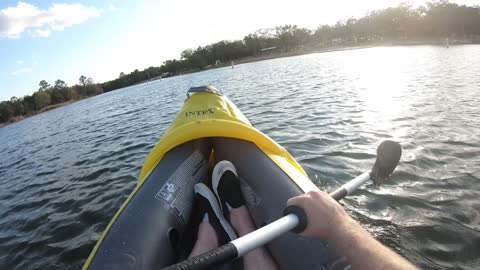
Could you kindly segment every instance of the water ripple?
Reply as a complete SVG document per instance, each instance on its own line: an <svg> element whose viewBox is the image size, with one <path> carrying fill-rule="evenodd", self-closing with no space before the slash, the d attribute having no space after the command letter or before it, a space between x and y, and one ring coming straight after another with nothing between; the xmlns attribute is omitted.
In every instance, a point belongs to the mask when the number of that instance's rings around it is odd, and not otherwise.
<svg viewBox="0 0 480 270"><path fill-rule="evenodd" d="M402 143L404 150L401 162L393 177L394 181L380 188L367 185L343 202L348 211L382 242L425 269L477 269L480 264L480 208L478 184L480 180L480 117L478 88L480 84L480 45L443 47L428 46L406 47L388 47L307 55L239 65L234 68L223 68L141 84L80 101L27 119L0 129L0 246L0 269L79 269L110 219L134 187L144 159L168 127L185 99L185 91L190 87L212 83L223 91L245 114L255 126L284 146L303 166L314 183L326 190L332 190L370 167L375 155L375 148L383 139L393 139Z"/></svg>

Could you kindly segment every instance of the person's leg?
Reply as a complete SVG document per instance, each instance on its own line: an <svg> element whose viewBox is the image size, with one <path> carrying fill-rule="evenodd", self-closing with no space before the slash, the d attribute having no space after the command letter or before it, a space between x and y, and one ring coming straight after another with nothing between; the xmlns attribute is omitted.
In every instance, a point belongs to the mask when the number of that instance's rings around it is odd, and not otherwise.
<svg viewBox="0 0 480 270"><path fill-rule="evenodd" d="M255 226L246 206L244 205L237 208L232 208L230 211L230 221L233 227L236 231L240 237L249 233L255 230ZM248 253L244 257L244 269L250 270L251 269L277 269L277 267L270 255L264 247L260 247Z"/></svg>
<svg viewBox="0 0 480 270"><path fill-rule="evenodd" d="M189 258L199 255L213 249L214 248L218 247L218 239L215 231L211 224L207 221L209 220L205 220L200 223L198 231L197 241L195 243L191 253L190 252Z"/></svg>
<svg viewBox="0 0 480 270"><path fill-rule="evenodd" d="M235 231L224 217L215 195L212 192L204 183L199 183L194 186L194 190L196 197L196 202L198 205L200 211L203 215L203 219L198 228L197 239L191 252L189 258L208 251L222 244L224 244L232 240L237 238Z"/></svg>
<svg viewBox="0 0 480 270"><path fill-rule="evenodd" d="M246 206L240 187L236 170L232 163L225 161L221 161L215 166L212 177L212 185L222 208L224 215L229 218L231 224L239 236L242 236L255 230L255 226ZM276 265L266 249L262 247L254 250L245 255L243 261L244 265L244 269L250 270L253 269L277 269Z"/></svg>

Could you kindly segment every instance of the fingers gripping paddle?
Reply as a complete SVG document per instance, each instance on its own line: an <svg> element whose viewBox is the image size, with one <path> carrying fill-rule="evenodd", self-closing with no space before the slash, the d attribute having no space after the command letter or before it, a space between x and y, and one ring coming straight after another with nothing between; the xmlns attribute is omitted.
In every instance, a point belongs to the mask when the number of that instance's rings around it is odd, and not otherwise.
<svg viewBox="0 0 480 270"><path fill-rule="evenodd" d="M213 266L233 260L244 255L252 250L262 246L288 231L302 232L308 223L304 211L297 207L286 208L287 215L261 228L210 251L171 266L162 269L165 270L196 270L213 268ZM373 168L348 182L341 187L330 194L335 200L339 201L348 195L371 178L377 187L387 180L398 164L402 152L400 144L388 140L381 143L377 149L377 157Z"/></svg>

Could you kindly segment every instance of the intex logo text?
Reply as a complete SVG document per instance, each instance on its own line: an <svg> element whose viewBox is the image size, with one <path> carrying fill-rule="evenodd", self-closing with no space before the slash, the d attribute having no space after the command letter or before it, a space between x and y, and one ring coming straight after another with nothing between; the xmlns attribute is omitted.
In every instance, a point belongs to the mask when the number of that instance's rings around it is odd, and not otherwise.
<svg viewBox="0 0 480 270"><path fill-rule="evenodd" d="M209 109L196 111L185 112L185 116L187 117L192 116L197 116L209 114L213 114L214 112L213 108L207 108Z"/></svg>

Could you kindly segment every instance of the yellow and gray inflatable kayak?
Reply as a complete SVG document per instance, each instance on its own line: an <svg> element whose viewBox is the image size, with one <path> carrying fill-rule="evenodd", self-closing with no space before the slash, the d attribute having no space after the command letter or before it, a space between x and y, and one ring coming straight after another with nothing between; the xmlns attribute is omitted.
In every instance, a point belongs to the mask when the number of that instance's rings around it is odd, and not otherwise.
<svg viewBox="0 0 480 270"><path fill-rule="evenodd" d="M281 217L288 199L316 188L302 168L287 151L267 136L252 126L248 120L234 104L218 90L211 86L190 88L183 107L163 137L148 156L141 171L137 185L133 191L115 215L93 249L83 268L104 270L117 269L159 269L185 259L188 255L196 238L196 229L200 219L196 211L193 188L199 181L208 182L213 165L222 160L229 160L234 164L238 172L243 194L252 217L258 228ZM335 252L326 242L320 239L303 237L292 233L287 233L267 245L268 250L281 269L341 269L348 267L344 257Z"/></svg>

